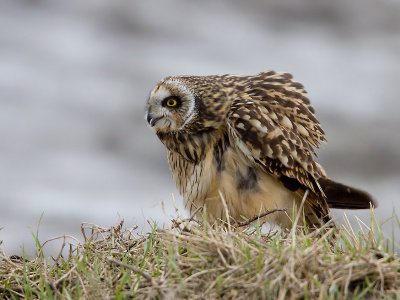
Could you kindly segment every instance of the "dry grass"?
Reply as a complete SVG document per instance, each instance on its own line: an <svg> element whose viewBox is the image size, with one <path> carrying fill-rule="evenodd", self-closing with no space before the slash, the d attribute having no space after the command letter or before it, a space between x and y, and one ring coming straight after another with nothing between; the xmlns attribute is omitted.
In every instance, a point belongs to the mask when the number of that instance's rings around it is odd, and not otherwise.
<svg viewBox="0 0 400 300"><path fill-rule="evenodd" d="M155 224L151 233L140 235L135 233L136 228L123 229L123 222L116 227L106 229L95 225L82 224L84 243L73 246L66 242L62 246L69 249L69 257L44 258L42 250L44 245L38 244L39 255L29 260L22 257L8 256L0 251L0 298L56 299L123 299L127 298L150 299L306 299L355 299L400 298L400 256L393 251L394 244L389 247L372 214L372 226L361 225L362 232L356 235L349 225L339 229L328 229L309 233L299 230L287 234L278 231L262 233L257 225L245 231L238 230L234 225L230 227L211 227L205 223L178 218L173 220L170 229L159 229Z"/></svg>

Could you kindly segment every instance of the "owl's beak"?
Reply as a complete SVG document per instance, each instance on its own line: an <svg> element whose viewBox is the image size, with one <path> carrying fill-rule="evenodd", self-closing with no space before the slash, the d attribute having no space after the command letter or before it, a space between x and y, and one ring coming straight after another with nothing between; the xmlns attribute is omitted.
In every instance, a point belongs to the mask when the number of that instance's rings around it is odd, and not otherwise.
<svg viewBox="0 0 400 300"><path fill-rule="evenodd" d="M146 118L147 121L151 127L155 126L155 125L158 121L164 117L165 116L155 117L153 116L149 113Z"/></svg>

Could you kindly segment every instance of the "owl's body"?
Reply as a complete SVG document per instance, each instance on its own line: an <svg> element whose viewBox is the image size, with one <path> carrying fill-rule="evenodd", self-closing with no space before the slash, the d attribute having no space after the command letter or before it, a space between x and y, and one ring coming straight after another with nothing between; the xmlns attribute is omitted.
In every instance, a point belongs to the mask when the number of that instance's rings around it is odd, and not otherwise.
<svg viewBox="0 0 400 300"><path fill-rule="evenodd" d="M307 188L309 192L304 204L304 218L308 226L320 226L330 220L328 207L348 208L368 208L372 200L369 195L361 191L334 182L327 178L325 172L314 160L313 156L320 143L325 141L324 134L301 84L293 81L290 74L270 71L251 76L228 75L167 77L156 86L151 93L148 103L147 120L167 149L169 165L178 188L184 199L185 205L192 213L196 211L199 217L203 212L198 208L205 208L209 221L227 220L223 201L225 201L231 218L239 222L275 208L287 209L286 213L271 214L262 220L279 225L284 228L290 227L293 208L299 207Z"/></svg>

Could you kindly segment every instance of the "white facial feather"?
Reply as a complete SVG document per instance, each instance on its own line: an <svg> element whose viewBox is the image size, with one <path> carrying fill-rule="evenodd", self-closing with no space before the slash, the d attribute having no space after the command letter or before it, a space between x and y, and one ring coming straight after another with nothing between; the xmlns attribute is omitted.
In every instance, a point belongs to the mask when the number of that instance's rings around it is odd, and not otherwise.
<svg viewBox="0 0 400 300"><path fill-rule="evenodd" d="M176 86L180 90L182 94L191 98L189 108L183 123L179 129L181 129L189 122L190 122L194 114L195 110L195 97L193 93L190 90L182 81L175 79L170 79L165 82L166 85L172 85Z"/></svg>
<svg viewBox="0 0 400 300"><path fill-rule="evenodd" d="M155 91L153 90L150 97L153 98L155 98L158 104L159 103L161 105L162 100L170 96L171 96L171 94L169 90L168 90L163 86L162 86Z"/></svg>

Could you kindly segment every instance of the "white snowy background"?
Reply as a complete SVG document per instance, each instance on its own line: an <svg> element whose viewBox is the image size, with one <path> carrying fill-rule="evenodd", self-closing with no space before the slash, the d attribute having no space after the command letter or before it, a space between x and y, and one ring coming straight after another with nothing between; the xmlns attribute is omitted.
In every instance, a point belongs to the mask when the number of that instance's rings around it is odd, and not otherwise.
<svg viewBox="0 0 400 300"><path fill-rule="evenodd" d="M334 179L368 190L380 203L376 213L380 222L390 219L394 207L400 212L400 116L400 2L379 0L325 1L312 0L250 1L209 0L205 1L166 0L148 1L98 0L78 1L32 0L28 1L2 0L0 4L0 228L1 247L9 254L20 254L23 246L29 255L34 253L34 242L30 231L35 232L42 213L39 235L41 241L64 234L80 237L80 222L92 222L105 227L117 224L123 218L127 226L137 224L143 232L148 229L146 220L153 220L162 226L174 211L171 198L173 192L181 208L181 203L167 166L165 149L143 120L145 103L152 86L164 76L183 74L203 75L222 73L253 74L265 70L288 71L305 86L327 135L328 143L321 148L318 160ZM368 222L369 211L351 211L349 215L355 215ZM45 249L46 254L55 253L61 243L55 242ZM383 228L391 236L392 226L389 221ZM166 216L160 206L163 200L166 207Z"/></svg>

